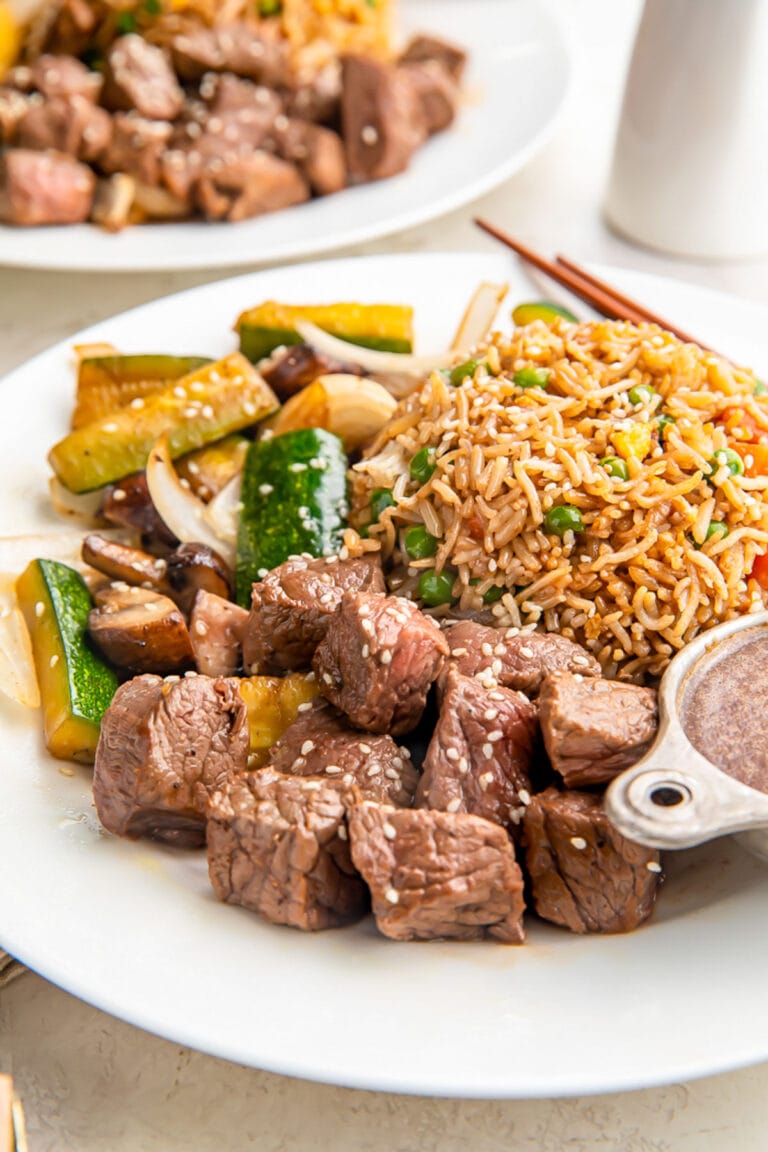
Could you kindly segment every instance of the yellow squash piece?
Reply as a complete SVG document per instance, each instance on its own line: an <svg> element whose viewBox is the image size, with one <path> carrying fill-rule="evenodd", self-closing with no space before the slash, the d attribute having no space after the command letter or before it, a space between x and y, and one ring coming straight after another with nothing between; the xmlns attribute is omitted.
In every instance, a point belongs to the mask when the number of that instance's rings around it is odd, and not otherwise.
<svg viewBox="0 0 768 1152"><path fill-rule="evenodd" d="M255 768L264 764L268 757L269 750L289 726L297 718L299 706L312 700L318 693L318 687L313 677L308 674L294 673L284 677L256 676L240 680L240 693L247 706L250 740L249 767Z"/></svg>
<svg viewBox="0 0 768 1152"><path fill-rule="evenodd" d="M142 408L127 407L71 433L51 449L48 459L59 480L73 492L84 492L99 488L144 468L151 448L161 436L167 435L171 456L175 458L258 422L278 407L277 398L263 379L242 355L234 353L169 384L154 395L147 397Z"/></svg>
<svg viewBox="0 0 768 1152"><path fill-rule="evenodd" d="M81 576L75 570L60 562L39 559L31 561L16 583L18 603L30 635L43 712L46 746L53 756L67 760L93 762L102 718L117 688L117 679L114 673L88 645L86 637L88 615L92 605L91 596Z"/></svg>
<svg viewBox="0 0 768 1152"><path fill-rule="evenodd" d="M297 321L307 321L338 338L363 347L397 353L411 353L413 345L413 310L410 306L386 304L366 304L343 302L326 305L291 305L268 301L241 314L235 326L240 338L240 351L255 363L267 356L278 346L301 344L301 339L295 327Z"/></svg>

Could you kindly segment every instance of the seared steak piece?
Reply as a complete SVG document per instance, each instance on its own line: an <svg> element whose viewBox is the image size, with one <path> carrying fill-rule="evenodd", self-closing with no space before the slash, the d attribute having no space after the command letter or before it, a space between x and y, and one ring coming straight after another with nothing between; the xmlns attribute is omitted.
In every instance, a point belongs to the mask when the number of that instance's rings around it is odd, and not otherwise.
<svg viewBox="0 0 768 1152"><path fill-rule="evenodd" d="M193 661L193 648L184 618L174 602L157 591L118 583L99 590L94 595L96 606L89 614L88 631L92 641L111 663L133 673L171 673L190 666Z"/></svg>
<svg viewBox="0 0 768 1152"><path fill-rule="evenodd" d="M536 695L546 675L562 669L585 676L599 676L601 671L599 663L579 645L559 635L548 633L535 633L522 635L514 629L498 629L481 625L471 621L463 621L451 626L445 633L451 650L451 662L462 675L476 676L490 687L496 684L524 692L528 697Z"/></svg>
<svg viewBox="0 0 768 1152"><path fill-rule="evenodd" d="M348 55L342 61L342 125L349 173L353 181L371 181L392 176L405 170L414 152L426 138L426 128L419 98L409 78L395 67L364 56Z"/></svg>
<svg viewBox="0 0 768 1152"><path fill-rule="evenodd" d="M77 56L86 50L96 27L98 17L93 5L86 0L59 0L51 12L46 12L42 36L41 49L52 53Z"/></svg>
<svg viewBox="0 0 768 1152"><path fill-rule="evenodd" d="M104 109L96 106L82 96L54 97L30 108L17 126L17 141L20 147L41 150L50 149L68 154L86 162L95 162L109 146L113 129L111 116Z"/></svg>
<svg viewBox="0 0 768 1152"><path fill-rule="evenodd" d="M107 54L107 65L103 97L106 106L115 110L135 110L140 116L158 120L174 120L180 113L184 103L184 94L163 50L133 32L120 37L112 43Z"/></svg>
<svg viewBox="0 0 768 1152"><path fill-rule="evenodd" d="M286 82L289 70L285 44L277 39L256 34L252 26L244 22L230 22L208 27L201 24L184 30L172 39L171 52L175 69L181 79L187 81L200 79L207 72L228 72L275 88Z"/></svg>
<svg viewBox="0 0 768 1152"><path fill-rule="evenodd" d="M439 672L449 648L437 624L421 612L414 603L403 598L351 591L344 595L338 613L329 621L325 635L316 650L313 663L321 693L350 718L353 724L369 731L401 735L415 728L424 710L429 689Z"/></svg>
<svg viewBox="0 0 768 1152"><path fill-rule="evenodd" d="M200 85L200 97L205 103L207 111L212 115L225 116L245 111L259 111L272 121L283 112L283 103L281 97L272 89L238 77L229 73L217 74L212 72L205 75ZM205 124L205 115L199 121Z"/></svg>
<svg viewBox="0 0 768 1152"><path fill-rule="evenodd" d="M82 97L94 105L98 102L103 84L103 77L97 72L91 70L73 56L44 54L37 57L29 66L29 85L47 98L61 98Z"/></svg>
<svg viewBox="0 0 768 1152"><path fill-rule="evenodd" d="M661 872L659 852L623 838L610 824L603 810L601 799L593 794L573 791L560 792L551 788L533 797L525 812L523 831L526 870L530 879L534 908L540 917L579 933L594 932L615 933L631 931L651 915Z"/></svg>
<svg viewBox="0 0 768 1152"><path fill-rule="evenodd" d="M198 847L205 842L205 807L210 794L223 786L227 778L246 769L249 745L246 709L235 681L196 676L164 679L144 674L120 686L102 720L94 771L94 798L99 818L106 829L114 834L133 837L146 836L183 847Z"/></svg>
<svg viewBox="0 0 768 1152"><path fill-rule="evenodd" d="M248 155L232 160L211 161L204 169L195 187L195 202L207 219L222 219L237 221L292 206L306 201L310 195L309 187L295 166L277 158L266 151L256 151Z"/></svg>
<svg viewBox="0 0 768 1152"><path fill-rule="evenodd" d="M133 112L120 112L113 116L113 133L110 145L100 159L100 167L107 173L123 172L146 184L155 185L160 179L161 161L171 136L173 126L167 121L148 119Z"/></svg>
<svg viewBox="0 0 768 1152"><path fill-rule="evenodd" d="M407 63L438 62L457 83L461 80L467 59L465 51L455 45L443 40L425 35L418 35L410 41L400 58L400 63Z"/></svg>
<svg viewBox="0 0 768 1152"><path fill-rule="evenodd" d="M361 796L397 806L410 807L413 803L418 777L407 749L400 748L389 735L371 735L352 730L344 718L323 700L315 700L307 705L301 705L298 717L270 750L270 767L287 774L323 777L330 783L349 788L355 785Z"/></svg>
<svg viewBox="0 0 768 1152"><path fill-rule="evenodd" d="M201 588L196 594L192 606L189 629L196 667L199 672L209 676L228 676L234 674L241 665L242 640L248 619L248 612L237 604Z"/></svg>
<svg viewBox="0 0 768 1152"><path fill-rule="evenodd" d="M506 826L519 824L531 789L530 774L538 728L536 709L523 695L503 688L487 690L475 679L461 675L451 670L441 703L439 719L427 752L417 797L417 805L448 812L469 812Z"/></svg>
<svg viewBox="0 0 768 1152"><path fill-rule="evenodd" d="M657 697L653 690L619 682L595 678L583 680L569 672L559 672L547 677L542 684L539 701L541 727L546 749L553 766L568 786L582 787L605 783L636 762L648 749L656 734L658 723Z"/></svg>
<svg viewBox="0 0 768 1152"><path fill-rule="evenodd" d="M339 607L344 592L350 590L384 594L385 584L378 556L341 561L333 557L314 559L296 556L269 572L262 581L253 585L250 617L243 643L243 657L245 670L251 674L278 672L308 667L317 646L324 635L331 617Z"/></svg>
<svg viewBox="0 0 768 1152"><path fill-rule="evenodd" d="M523 942L523 881L511 842L502 827L474 815L387 807L369 801L353 805L348 818L353 862L370 888L377 926L384 935L399 940L452 938L472 941L487 935L508 943Z"/></svg>
<svg viewBox="0 0 768 1152"><path fill-rule="evenodd" d="M451 75L441 63L432 60L421 62L409 62L402 65L399 72L407 76L416 93L424 120L427 133L431 135L446 129L455 119L459 98L458 85Z"/></svg>
<svg viewBox="0 0 768 1152"><path fill-rule="evenodd" d="M344 146L338 134L330 129L301 120L278 117L274 127L275 140L278 153L282 158L297 165L314 192L319 195L333 194L345 187L347 176Z"/></svg>
<svg viewBox="0 0 768 1152"><path fill-rule="evenodd" d="M287 85L282 91L286 114L306 121L321 124L335 123L338 119L341 95L341 68L337 59L331 59L318 71L313 71L312 76L306 75L292 77Z"/></svg>
<svg viewBox="0 0 768 1152"><path fill-rule="evenodd" d="M351 863L344 807L339 790L317 779L284 776L268 768L230 779L211 799L207 811L208 874L218 899L253 910L271 922L312 931L328 928L358 919L368 910L368 893Z"/></svg>
<svg viewBox="0 0 768 1152"><path fill-rule="evenodd" d="M40 152L13 147L0 154L0 221L11 224L29 226L77 223L87 220L90 213L96 182L95 174L87 167L66 154L54 152Z"/></svg>
<svg viewBox="0 0 768 1152"><path fill-rule="evenodd" d="M39 103L39 97L34 98L10 87L0 86L0 143L8 146L16 143L18 126L24 118L29 110Z"/></svg>

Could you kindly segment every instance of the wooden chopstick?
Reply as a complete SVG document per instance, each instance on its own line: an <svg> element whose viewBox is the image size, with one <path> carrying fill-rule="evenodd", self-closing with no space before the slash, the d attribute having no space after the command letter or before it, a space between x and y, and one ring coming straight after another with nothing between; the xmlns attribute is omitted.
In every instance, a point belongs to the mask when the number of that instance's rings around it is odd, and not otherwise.
<svg viewBox="0 0 768 1152"><path fill-rule="evenodd" d="M697 343L702 347L707 348L694 338L637 302L564 257L558 257L556 262L551 262L482 218L475 218L474 223L481 229L517 253L523 260L537 268L568 289L603 315L612 319L626 320L636 324L647 322L656 324L672 333L685 343Z"/></svg>

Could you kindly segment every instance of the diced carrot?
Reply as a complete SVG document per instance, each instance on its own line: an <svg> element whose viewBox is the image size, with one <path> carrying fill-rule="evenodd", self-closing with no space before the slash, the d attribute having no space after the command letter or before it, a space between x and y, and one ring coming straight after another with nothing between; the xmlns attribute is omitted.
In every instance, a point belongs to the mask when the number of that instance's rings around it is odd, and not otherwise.
<svg viewBox="0 0 768 1152"><path fill-rule="evenodd" d="M754 562L751 574L754 579L759 583L762 588L768 591L768 552L757 557Z"/></svg>
<svg viewBox="0 0 768 1152"><path fill-rule="evenodd" d="M737 407L729 407L723 411L721 421L729 438L736 441L756 443L761 437L762 431L756 419L748 411Z"/></svg>
<svg viewBox="0 0 768 1152"><path fill-rule="evenodd" d="M751 444L747 449L742 449L745 468L745 475L752 478L762 476L768 476L768 444L762 443Z"/></svg>

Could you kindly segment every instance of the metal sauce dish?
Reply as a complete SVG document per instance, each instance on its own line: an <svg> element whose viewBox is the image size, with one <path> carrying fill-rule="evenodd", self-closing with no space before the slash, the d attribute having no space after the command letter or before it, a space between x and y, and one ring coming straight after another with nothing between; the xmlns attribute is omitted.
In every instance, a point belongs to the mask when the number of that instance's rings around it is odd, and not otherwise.
<svg viewBox="0 0 768 1152"><path fill-rule="evenodd" d="M660 727L655 742L643 759L612 781L604 800L609 819L625 836L640 843L662 849L685 849L719 836L737 832L747 848L768 860L768 612L744 616L701 634L672 660L661 682L659 692Z"/></svg>

